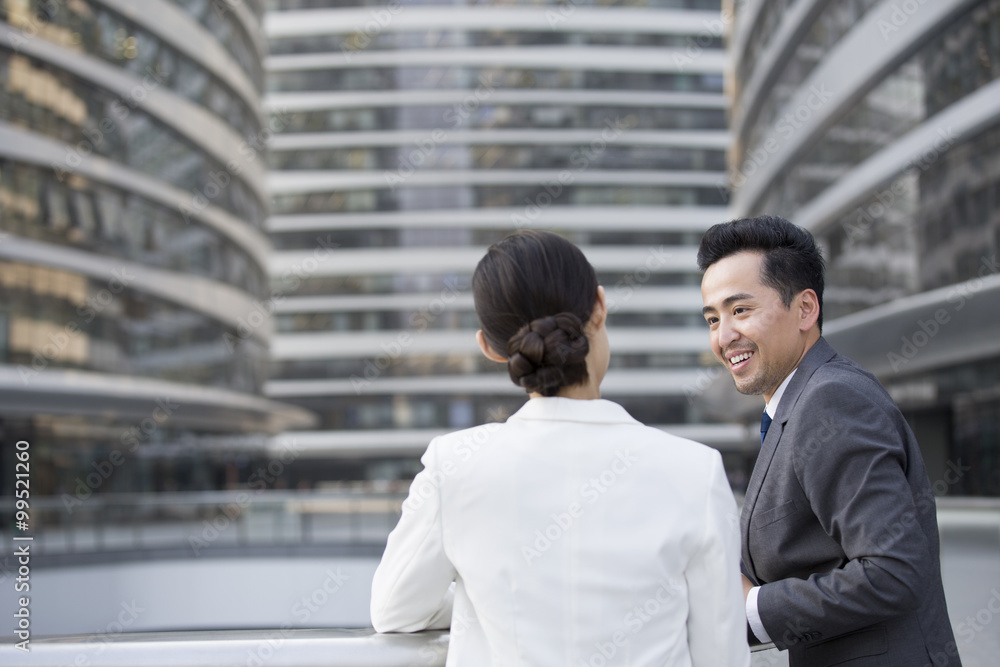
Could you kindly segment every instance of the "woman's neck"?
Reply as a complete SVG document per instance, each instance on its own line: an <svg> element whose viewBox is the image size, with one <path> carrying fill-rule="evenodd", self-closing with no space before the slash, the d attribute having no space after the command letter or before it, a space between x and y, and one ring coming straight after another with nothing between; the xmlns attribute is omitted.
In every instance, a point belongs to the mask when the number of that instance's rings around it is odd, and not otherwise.
<svg viewBox="0 0 1000 667"><path fill-rule="evenodd" d="M599 386L595 386L589 381L583 383L561 388L554 396L582 400L593 400L601 398ZM531 399L543 397L541 393L533 392L528 395Z"/></svg>

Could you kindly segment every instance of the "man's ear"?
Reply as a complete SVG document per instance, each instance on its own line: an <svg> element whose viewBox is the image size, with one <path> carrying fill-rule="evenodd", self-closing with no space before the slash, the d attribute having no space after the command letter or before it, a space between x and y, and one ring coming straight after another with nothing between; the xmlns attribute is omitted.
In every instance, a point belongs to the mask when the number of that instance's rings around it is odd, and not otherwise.
<svg viewBox="0 0 1000 667"><path fill-rule="evenodd" d="M492 361L503 363L507 362L506 358L496 353L486 340L481 329L476 331L476 340L482 352L486 358Z"/></svg>
<svg viewBox="0 0 1000 667"><path fill-rule="evenodd" d="M804 332L808 331L814 327L818 320L820 312L820 304L816 292L811 289L807 289L799 294L798 302L800 317L799 329Z"/></svg>

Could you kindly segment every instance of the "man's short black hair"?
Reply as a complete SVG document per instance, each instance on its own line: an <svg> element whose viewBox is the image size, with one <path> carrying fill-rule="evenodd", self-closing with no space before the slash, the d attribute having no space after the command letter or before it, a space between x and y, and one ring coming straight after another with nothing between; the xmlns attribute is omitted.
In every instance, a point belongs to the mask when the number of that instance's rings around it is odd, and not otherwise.
<svg viewBox="0 0 1000 667"><path fill-rule="evenodd" d="M706 232L701 241L697 255L698 267L703 271L715 263L733 254L747 251L760 253L764 256L761 281L778 292L785 306L789 308L794 297L807 288L815 291L820 307L818 326L822 331L822 309L824 282L824 261L811 233L778 216L764 215L751 218L744 218L714 225Z"/></svg>

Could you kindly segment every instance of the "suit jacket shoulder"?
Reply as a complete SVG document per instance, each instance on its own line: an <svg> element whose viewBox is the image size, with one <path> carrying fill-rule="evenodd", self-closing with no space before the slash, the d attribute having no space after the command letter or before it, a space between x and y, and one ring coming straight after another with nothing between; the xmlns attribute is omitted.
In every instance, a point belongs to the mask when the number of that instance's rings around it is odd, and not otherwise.
<svg viewBox="0 0 1000 667"><path fill-rule="evenodd" d="M791 455L800 476L804 467L827 466L837 459L859 455L858 448L867 448L870 455L875 450L887 450L894 456L905 457L906 442L913 437L903 415L884 387L875 376L852 360L837 353L821 338L815 347L818 354L801 365L807 371L792 395L782 399L778 416L785 430L800 445L791 449ZM800 380L798 372L792 381Z"/></svg>

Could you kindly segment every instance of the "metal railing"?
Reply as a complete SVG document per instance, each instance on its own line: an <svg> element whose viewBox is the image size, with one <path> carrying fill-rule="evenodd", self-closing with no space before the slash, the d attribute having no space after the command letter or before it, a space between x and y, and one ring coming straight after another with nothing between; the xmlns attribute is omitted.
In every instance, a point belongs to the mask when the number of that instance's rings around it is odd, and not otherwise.
<svg viewBox="0 0 1000 667"><path fill-rule="evenodd" d="M314 553L379 554L389 533L397 523L405 494L364 491L236 491L147 494L97 494L75 504L57 496L41 497L31 499L31 531L34 536L33 550L42 563L58 564L72 556L72 563L110 561L135 557L184 557L208 555L228 556L276 551L289 555ZM1000 498L938 498L938 514L942 532L955 523L964 524L970 521L1000 526ZM0 497L0 543L10 544L14 499Z"/></svg>
<svg viewBox="0 0 1000 667"><path fill-rule="evenodd" d="M443 667L449 641L447 633L438 631L412 634L381 635L369 630L316 629L312 630L258 630L175 632L123 634L110 637L103 635L88 635L31 639L26 652L17 648L16 639L0 641L0 663L6 667L61 667L67 665L87 665L91 667L118 667L124 665L148 667L198 667L279 665L287 667Z"/></svg>
<svg viewBox="0 0 1000 667"><path fill-rule="evenodd" d="M221 491L209 492L150 494L96 494L79 503L52 496L31 499L31 533L34 537L33 551L44 561L56 563L71 555L78 564L80 559L110 560L154 552L159 557L180 557L198 555L231 555L278 548L285 554L308 553L310 548L334 545L361 547L367 545L379 551L399 517L404 494L337 491ZM14 499L0 498L0 517L13 515ZM0 523L0 540L9 544L10 521Z"/></svg>
<svg viewBox="0 0 1000 667"><path fill-rule="evenodd" d="M448 632L432 631L410 634L377 634L372 630L315 629L311 630L264 630L140 633L113 636L93 635L31 639L26 652L18 649L14 640L0 641L0 664L10 667L59 667L84 664L90 667L119 667L123 665L150 667L197 667L281 665L285 667L442 667L445 663L449 637ZM754 653L769 650L771 645L753 648Z"/></svg>

